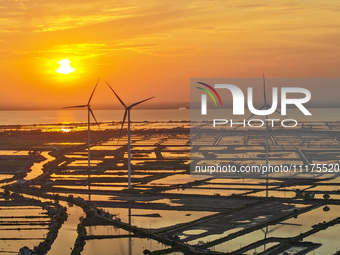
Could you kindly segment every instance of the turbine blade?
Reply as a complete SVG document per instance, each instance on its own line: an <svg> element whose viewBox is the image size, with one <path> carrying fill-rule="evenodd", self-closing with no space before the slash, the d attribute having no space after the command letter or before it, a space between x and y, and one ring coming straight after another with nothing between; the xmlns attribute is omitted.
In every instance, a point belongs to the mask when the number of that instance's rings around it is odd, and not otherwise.
<svg viewBox="0 0 340 255"><path fill-rule="evenodd" d="M246 120L248 120L256 114L253 114L249 116ZM263 105L263 106L258 109L261 110L267 106L268 105Z"/></svg>
<svg viewBox="0 0 340 255"><path fill-rule="evenodd" d="M78 106L74 106L62 107L63 108L80 108L87 107L87 105L76 105Z"/></svg>
<svg viewBox="0 0 340 255"><path fill-rule="evenodd" d="M254 116L256 114L253 114L249 116L246 120L248 120Z"/></svg>
<svg viewBox="0 0 340 255"><path fill-rule="evenodd" d="M265 105L267 105L266 94L265 78L264 74L263 73L263 82L264 96L264 101Z"/></svg>
<svg viewBox="0 0 340 255"><path fill-rule="evenodd" d="M126 117L127 115L127 111L129 110L125 110L125 111L122 123L121 128L120 130L118 139L117 144L118 144L121 137L122 132L124 124L125 124Z"/></svg>
<svg viewBox="0 0 340 255"><path fill-rule="evenodd" d="M92 110L89 106L88 109L90 112L98 127L100 130L100 127L98 123Z"/></svg>
<svg viewBox="0 0 340 255"><path fill-rule="evenodd" d="M116 93L110 85L106 82L106 83L110 88L112 91L116 96L122 105L126 108L126 105L124 103Z"/></svg>
<svg viewBox="0 0 340 255"><path fill-rule="evenodd" d="M98 79L94 89L89 99L88 104L89 105L91 101L95 91L99 82L99 79Z"/></svg>
<svg viewBox="0 0 340 255"><path fill-rule="evenodd" d="M144 100L140 101L129 106L128 108L131 108L137 105L149 100L153 98L154 98L154 96L149 98L148 98Z"/></svg>
<svg viewBox="0 0 340 255"><path fill-rule="evenodd" d="M275 112L276 112L281 115L282 115L280 111L279 110L275 110ZM285 116L286 116L286 115L285 114Z"/></svg>

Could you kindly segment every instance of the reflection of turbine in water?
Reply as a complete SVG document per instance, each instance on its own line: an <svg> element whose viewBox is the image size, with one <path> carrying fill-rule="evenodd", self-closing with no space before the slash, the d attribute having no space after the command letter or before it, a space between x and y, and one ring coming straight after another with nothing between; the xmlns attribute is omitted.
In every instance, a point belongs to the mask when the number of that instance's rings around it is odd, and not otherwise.
<svg viewBox="0 0 340 255"><path fill-rule="evenodd" d="M129 232L129 255L132 255L132 243L131 232ZM129 221L128 223L131 227L131 209L129 206L128 211L128 220L129 218L128 222Z"/></svg>
<svg viewBox="0 0 340 255"><path fill-rule="evenodd" d="M88 113L88 182L89 192L90 190L90 142L91 144L90 137L90 128L91 114L99 129L100 127L91 108L91 106L90 104L93 96L98 84L99 80L99 78L90 97L87 104L85 105L79 105L75 106L63 107L64 108L83 108L87 107ZM89 201L90 199L90 191L89 193Z"/></svg>
<svg viewBox="0 0 340 255"><path fill-rule="evenodd" d="M138 102L134 103L129 106L126 106L125 104L116 93L108 83L106 82L109 87L115 95L120 102L125 108L125 111L119 136L118 141L118 143L121 136L122 130L125 123L126 117L128 117L128 187L129 189L133 188L131 186L131 131L130 127L131 123L130 116L130 111L133 107L138 105L155 97L151 97Z"/></svg>
<svg viewBox="0 0 340 255"><path fill-rule="evenodd" d="M267 230L265 230L261 229L261 230L264 234L264 239L267 239L267 235L282 227L283 225L282 226L278 226L273 228L269 231L268 226L268 224L265 229ZM266 242L263 247L264 247L264 252L266 249Z"/></svg>

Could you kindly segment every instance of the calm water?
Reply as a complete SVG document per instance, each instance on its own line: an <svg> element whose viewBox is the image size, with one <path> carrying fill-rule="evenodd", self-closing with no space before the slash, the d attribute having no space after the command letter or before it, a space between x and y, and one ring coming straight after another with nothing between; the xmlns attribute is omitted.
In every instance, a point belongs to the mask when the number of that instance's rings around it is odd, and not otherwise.
<svg viewBox="0 0 340 255"><path fill-rule="evenodd" d="M279 120L288 119L294 119L299 122L304 121L340 121L340 113L339 115L340 108L310 108L308 109L312 115L310 116L306 116L298 109L293 109L287 108L287 116L282 116L278 113L274 113L269 116L269 119L281 119ZM207 115L202 117L200 114L200 109L196 109L191 111L191 118L197 120L209 120L213 118L213 116L216 118L230 119L237 120L241 120L249 118L251 115L251 119L264 119L264 116L253 116L251 112L245 109L245 116L239 115L233 117L231 109L208 109Z"/></svg>
<svg viewBox="0 0 340 255"><path fill-rule="evenodd" d="M86 109L75 110L65 109L59 110L48 110L26 111L0 111L0 125L17 125L46 124L62 123L83 122L87 122L87 113ZM131 111L131 117L132 121L175 121L190 120L190 110L186 109L181 110L177 109L147 110L140 110L136 109ZM299 121L335 121L340 120L339 108L310 108L312 116L305 116L298 110L288 109L287 117L281 116L272 116L276 118L279 117L282 119L293 118ZM121 121L124 114L124 110L93 110L98 122ZM232 118L231 110L225 110L226 112L225 119ZM250 114L245 113L245 118L247 118ZM239 115L237 119L241 119Z"/></svg>
<svg viewBox="0 0 340 255"><path fill-rule="evenodd" d="M64 123L87 122L87 109L75 110L64 109L62 110L48 110L26 111L0 111L0 125L21 125L44 124ZM131 111L131 121L146 121L144 120L152 121L176 121L189 120L190 116L189 110L180 110L176 109L162 110L140 110L136 109ZM122 121L124 113L124 110L93 110L98 122Z"/></svg>

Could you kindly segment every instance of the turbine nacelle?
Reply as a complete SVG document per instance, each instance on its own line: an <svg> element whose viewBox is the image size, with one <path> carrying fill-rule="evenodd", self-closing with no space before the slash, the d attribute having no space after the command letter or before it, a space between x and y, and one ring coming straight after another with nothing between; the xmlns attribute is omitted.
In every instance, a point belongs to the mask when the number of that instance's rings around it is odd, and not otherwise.
<svg viewBox="0 0 340 255"><path fill-rule="evenodd" d="M95 91L98 85L99 81L99 78L91 94L87 104L85 105L79 105L73 106L63 107L64 109L79 108L83 108L87 107L88 109L89 114L91 114L97 125L100 130L100 127L96 119L90 104ZM88 124L90 124L90 120L88 120Z"/></svg>
<svg viewBox="0 0 340 255"><path fill-rule="evenodd" d="M132 104L128 106L123 102L123 101L113 89L107 82L106 83L122 105L125 109L124 115L121 128L120 130L119 139L121 136L122 130L126 120L128 113L133 107L138 105L153 98L154 98L154 96L140 101Z"/></svg>

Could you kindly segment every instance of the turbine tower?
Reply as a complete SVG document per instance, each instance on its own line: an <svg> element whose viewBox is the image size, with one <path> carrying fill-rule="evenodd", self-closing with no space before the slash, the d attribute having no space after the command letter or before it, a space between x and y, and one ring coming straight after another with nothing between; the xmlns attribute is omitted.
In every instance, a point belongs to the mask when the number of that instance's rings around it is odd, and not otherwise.
<svg viewBox="0 0 340 255"><path fill-rule="evenodd" d="M79 105L75 106L63 107L64 108L83 108L87 107L88 113L88 172L88 180L90 183L90 142L91 144L90 135L90 128L91 114L95 121L99 129L100 129L100 127L91 108L91 106L90 104L93 96L98 84L99 80L99 78L95 86L89 99L87 104L85 105Z"/></svg>
<svg viewBox="0 0 340 255"><path fill-rule="evenodd" d="M121 137L122 130L125 123L126 117L128 118L128 189L132 189L131 184L131 128L130 111L133 107L138 105L155 97L151 97L138 102L132 104L128 106L124 103L121 99L109 84L106 81L106 83L112 91L123 106L125 109L125 111L118 139Z"/></svg>
<svg viewBox="0 0 340 255"><path fill-rule="evenodd" d="M266 117L265 141L265 145L266 161L266 166L268 170L269 164L269 132L268 119L268 115L264 116ZM264 105L261 106L259 110L265 109L266 110L270 109L272 107L267 103L266 94L266 87L265 80L265 76L263 73L263 85L264 101ZM268 199L268 173L267 171L266 178L266 196ZM246 119L248 120L256 114L253 114ZM274 110L278 113L281 114L278 110Z"/></svg>

